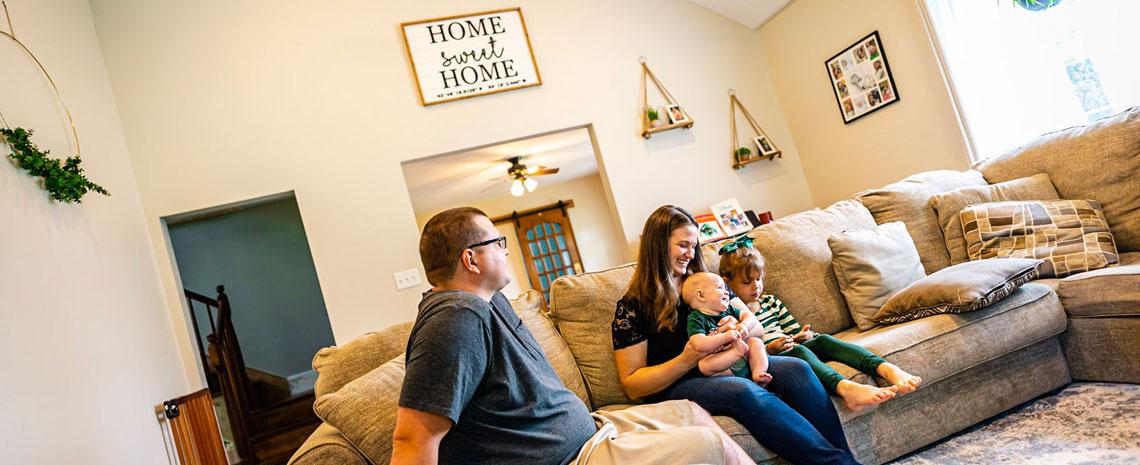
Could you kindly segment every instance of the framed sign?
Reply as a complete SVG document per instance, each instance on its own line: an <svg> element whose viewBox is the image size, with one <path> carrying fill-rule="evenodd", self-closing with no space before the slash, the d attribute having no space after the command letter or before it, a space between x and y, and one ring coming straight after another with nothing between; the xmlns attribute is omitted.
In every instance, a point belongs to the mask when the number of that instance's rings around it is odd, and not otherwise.
<svg viewBox="0 0 1140 465"><path fill-rule="evenodd" d="M541 78L534 57L524 20L520 8L498 10L411 22L401 24L407 52L413 68L421 104L425 106L478 96L541 85Z"/></svg>
<svg viewBox="0 0 1140 465"><path fill-rule="evenodd" d="M900 97L894 82L878 31L875 31L826 61L825 65L841 115L845 124L898 101Z"/></svg>

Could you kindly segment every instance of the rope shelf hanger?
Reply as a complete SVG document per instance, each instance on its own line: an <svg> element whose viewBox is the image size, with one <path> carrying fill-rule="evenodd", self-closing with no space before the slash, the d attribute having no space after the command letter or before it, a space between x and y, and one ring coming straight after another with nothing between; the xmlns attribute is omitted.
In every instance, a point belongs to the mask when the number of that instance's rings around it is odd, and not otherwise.
<svg viewBox="0 0 1140 465"><path fill-rule="evenodd" d="M736 95L735 90L729 88L730 105L731 139L730 146L733 162L732 169L739 169L746 165L765 159L771 161L777 158L782 158L782 153L758 124ZM752 152L748 142L741 144L739 139L736 121L737 107L740 111L756 136L750 141L755 147L756 153Z"/></svg>
<svg viewBox="0 0 1140 465"><path fill-rule="evenodd" d="M42 63L26 45L17 38L10 14L6 2L0 1L7 21L8 31L0 31L0 35L6 37L16 44L31 58L51 87L57 102L62 107L70 128L69 143L74 142L76 156L61 160L48 157L49 152L38 148L31 140L32 131L21 127L12 128L1 111L0 114L0 142L5 142L12 148L12 152L8 157L16 162L18 166L33 175L42 178L42 185L54 200L70 203L80 203L83 196L90 191L110 195L107 190L87 179L81 167L81 148L74 120L70 111L54 79Z"/></svg>
<svg viewBox="0 0 1140 465"><path fill-rule="evenodd" d="M642 107L641 111L642 125L642 138L649 139L656 133L681 128L689 129L694 125L691 117L677 102L674 98L648 67L646 57L642 56L638 59L642 68ZM680 118L676 118L668 114L658 114L658 118L663 118L670 123L655 127L651 126L647 96L650 80L655 85L667 102L667 111L676 107L676 111Z"/></svg>

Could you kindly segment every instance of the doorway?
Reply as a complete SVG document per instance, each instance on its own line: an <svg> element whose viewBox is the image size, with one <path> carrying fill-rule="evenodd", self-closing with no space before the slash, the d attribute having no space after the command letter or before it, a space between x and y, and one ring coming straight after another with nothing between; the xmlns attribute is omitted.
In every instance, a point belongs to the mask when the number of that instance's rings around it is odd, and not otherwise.
<svg viewBox="0 0 1140 465"><path fill-rule="evenodd" d="M292 191L260 198L164 217L178 280L182 288L192 333L224 438L244 463L283 463L304 437L320 423L312 412L312 388L317 376L310 364L317 350L335 343L297 202Z"/></svg>
<svg viewBox="0 0 1140 465"><path fill-rule="evenodd" d="M435 214L453 207L470 206L483 210L508 241L511 281L502 291L509 297L534 289L548 300L550 286L559 276L606 269L628 262L628 249L614 212L607 182L600 173L596 141L589 125L527 136L404 162L402 168L419 229Z"/></svg>

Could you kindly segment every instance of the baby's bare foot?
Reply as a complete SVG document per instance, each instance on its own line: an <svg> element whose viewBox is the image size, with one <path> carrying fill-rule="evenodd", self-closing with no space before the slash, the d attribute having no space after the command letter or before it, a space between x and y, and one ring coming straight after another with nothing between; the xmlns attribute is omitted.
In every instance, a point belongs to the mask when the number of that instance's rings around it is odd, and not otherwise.
<svg viewBox="0 0 1140 465"><path fill-rule="evenodd" d="M752 377L753 381L757 383L760 387L766 387L770 382L773 379L770 373L764 372L758 373L753 373Z"/></svg>
<svg viewBox="0 0 1140 465"><path fill-rule="evenodd" d="M909 373L897 366L890 363L882 363L877 370L880 375L893 385L898 388L898 394L904 394L912 392L917 389L922 382L921 378Z"/></svg>
<svg viewBox="0 0 1140 465"><path fill-rule="evenodd" d="M861 384L846 380L843 380L837 387L837 392L844 401L847 408L853 412L857 412L869 406L880 404L894 397L898 393L898 388L894 386L883 388Z"/></svg>

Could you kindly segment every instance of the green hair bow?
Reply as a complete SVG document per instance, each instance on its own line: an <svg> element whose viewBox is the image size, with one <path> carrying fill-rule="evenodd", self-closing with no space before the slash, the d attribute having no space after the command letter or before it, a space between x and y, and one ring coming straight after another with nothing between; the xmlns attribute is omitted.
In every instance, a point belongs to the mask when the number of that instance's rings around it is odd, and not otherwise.
<svg viewBox="0 0 1140 465"><path fill-rule="evenodd" d="M748 248L753 247L753 239L747 235L743 235L724 245L718 250L718 254L721 255L732 253L738 249L747 247Z"/></svg>

